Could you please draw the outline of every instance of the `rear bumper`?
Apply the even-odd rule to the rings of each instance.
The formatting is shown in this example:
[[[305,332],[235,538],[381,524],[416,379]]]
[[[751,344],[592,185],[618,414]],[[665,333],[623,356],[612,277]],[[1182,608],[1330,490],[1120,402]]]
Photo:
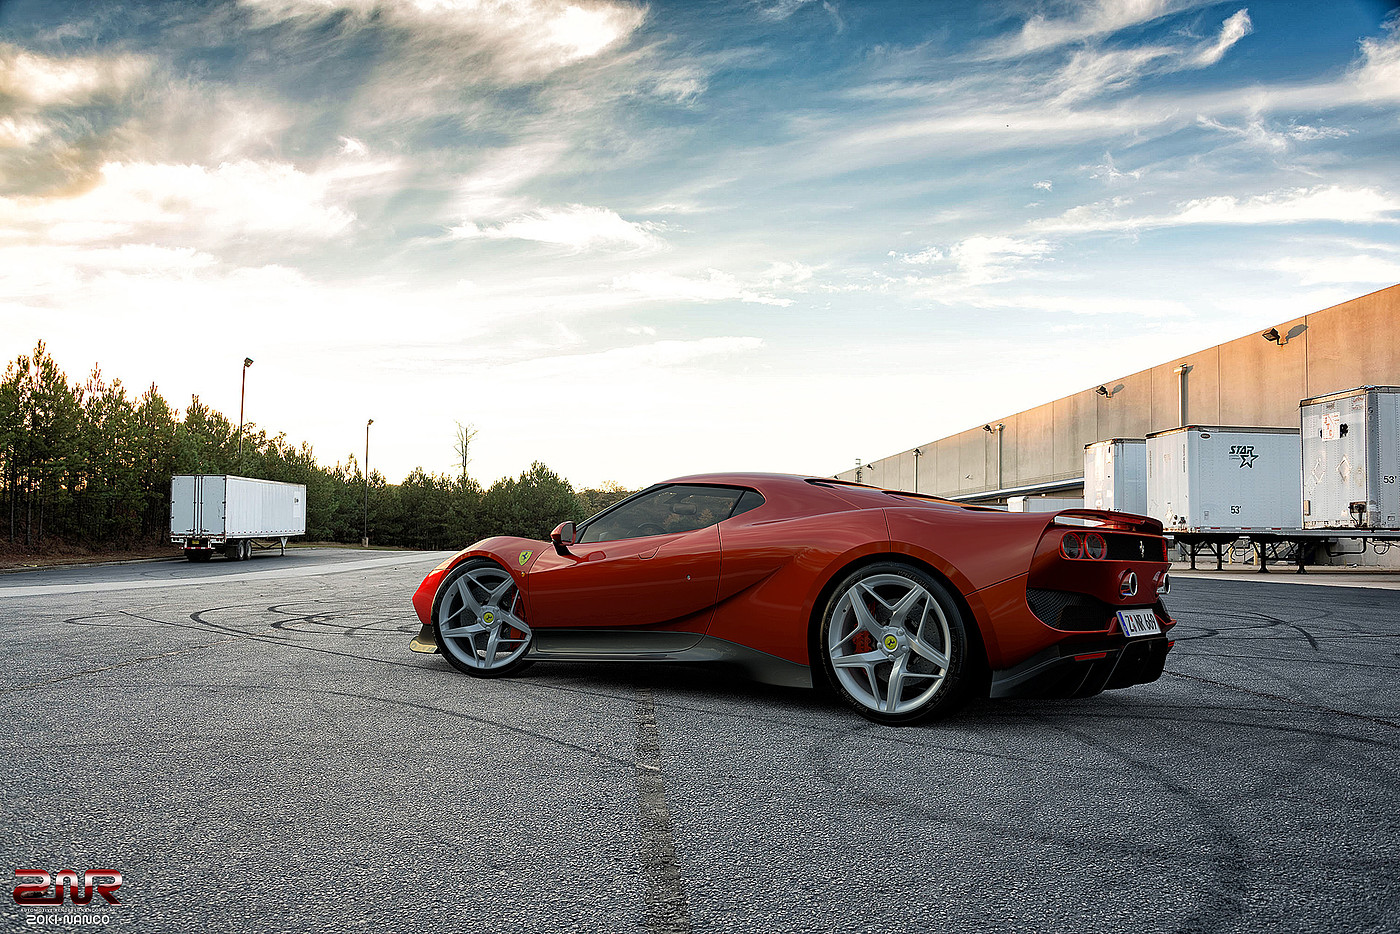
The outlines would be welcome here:
[[[989,694],[994,698],[1035,697],[1086,697],[1108,690],[1156,681],[1161,676],[1167,655],[1174,642],[1164,634],[1130,639],[1120,637],[1092,642],[1076,640],[1071,644],[1057,644],[1010,668],[993,672]]]

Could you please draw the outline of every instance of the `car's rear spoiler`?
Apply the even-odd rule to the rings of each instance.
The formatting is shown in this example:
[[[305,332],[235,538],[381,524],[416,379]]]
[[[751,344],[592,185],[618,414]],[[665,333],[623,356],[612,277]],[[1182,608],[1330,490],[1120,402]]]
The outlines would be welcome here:
[[[1079,508],[1056,511],[1051,517],[1051,524],[1092,527],[1154,535],[1162,535],[1163,525],[1159,520],[1135,514],[1107,510]]]

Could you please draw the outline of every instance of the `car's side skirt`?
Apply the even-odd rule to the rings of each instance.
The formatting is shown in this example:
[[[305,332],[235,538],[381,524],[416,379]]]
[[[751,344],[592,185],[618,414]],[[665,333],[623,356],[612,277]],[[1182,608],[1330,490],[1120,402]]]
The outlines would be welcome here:
[[[813,684],[810,667],[723,639],[691,633],[625,630],[573,629],[535,629],[535,641],[530,655],[541,660],[677,661],[727,663],[743,669],[755,681],[782,686],[811,688]]]

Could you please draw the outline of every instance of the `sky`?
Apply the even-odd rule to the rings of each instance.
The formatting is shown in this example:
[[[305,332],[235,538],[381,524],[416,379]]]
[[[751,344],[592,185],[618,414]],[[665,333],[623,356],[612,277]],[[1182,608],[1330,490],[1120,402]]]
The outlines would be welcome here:
[[[475,426],[469,473],[486,484],[542,461],[578,486],[641,485],[698,471],[762,470],[829,475],[1400,281],[1400,15],[1380,0],[1244,3],[1138,0],[956,2],[513,0],[0,0],[0,355],[8,362],[42,341],[76,383],[96,365],[137,393],[152,383],[180,410],[195,396],[237,420],[243,357],[249,357],[245,417],[258,428],[310,443],[323,465],[361,456],[370,417],[370,465],[396,483],[414,468],[454,474],[456,424]]]

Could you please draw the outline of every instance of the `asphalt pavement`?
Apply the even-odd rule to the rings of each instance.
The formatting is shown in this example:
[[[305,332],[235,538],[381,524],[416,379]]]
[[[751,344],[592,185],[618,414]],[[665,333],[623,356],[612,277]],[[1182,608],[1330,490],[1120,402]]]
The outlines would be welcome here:
[[[0,682],[5,728],[0,870],[120,870],[119,904],[25,908],[0,895],[0,922],[7,930],[274,931],[438,930],[587,932],[1400,931],[1400,593],[1375,588],[1298,586],[1285,574],[1229,579],[1177,577],[1167,605],[1182,623],[1161,681],[1081,701],[981,701],[936,724],[900,730],[873,725],[814,692],[762,686],[696,665],[538,663],[510,679],[476,680],[409,650],[412,590],[442,554],[301,550],[240,563],[165,562],[28,572],[0,577]]]

